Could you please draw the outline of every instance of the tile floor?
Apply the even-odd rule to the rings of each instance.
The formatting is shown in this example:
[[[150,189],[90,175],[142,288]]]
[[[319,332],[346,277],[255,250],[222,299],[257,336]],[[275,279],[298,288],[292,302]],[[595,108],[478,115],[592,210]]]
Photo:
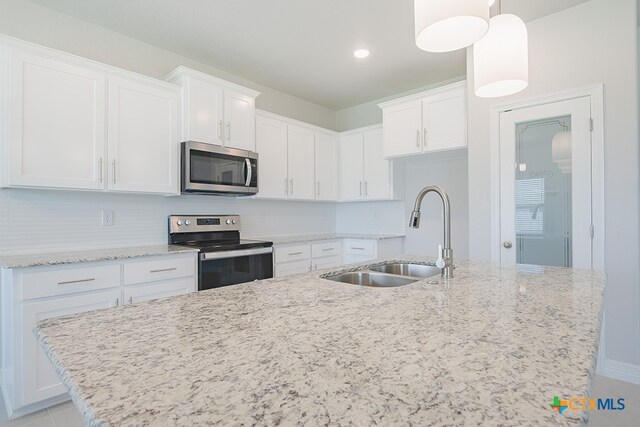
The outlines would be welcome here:
[[[608,397],[617,398],[621,397],[625,399],[625,410],[613,412],[594,411],[590,413],[589,427],[636,427],[640,425],[640,386],[599,376],[596,376],[594,387],[594,397]],[[3,400],[0,398],[0,427],[83,427],[83,420],[71,402],[60,404],[15,420],[8,420]]]

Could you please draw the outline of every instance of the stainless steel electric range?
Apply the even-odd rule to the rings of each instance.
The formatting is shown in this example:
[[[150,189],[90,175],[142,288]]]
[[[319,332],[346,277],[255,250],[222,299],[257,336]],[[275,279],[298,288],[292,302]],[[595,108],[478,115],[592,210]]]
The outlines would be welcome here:
[[[211,215],[205,216],[183,215],[170,215],[169,220],[169,244],[182,245],[199,249],[199,271],[198,290],[204,290],[273,277],[273,242],[240,239],[240,217],[236,215]]]

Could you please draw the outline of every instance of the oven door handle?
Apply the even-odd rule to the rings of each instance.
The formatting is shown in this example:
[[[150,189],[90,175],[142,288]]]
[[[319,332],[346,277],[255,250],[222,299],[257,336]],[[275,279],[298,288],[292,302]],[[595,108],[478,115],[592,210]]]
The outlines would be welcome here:
[[[274,252],[272,247],[264,247],[266,248],[261,248],[241,250],[237,250],[216,252],[207,252],[201,254],[201,259],[203,260],[224,259],[245,256],[257,255],[270,253]]]
[[[247,187],[249,187],[251,183],[252,177],[252,168],[250,159],[246,158],[245,159],[245,164],[247,169],[245,185]]]

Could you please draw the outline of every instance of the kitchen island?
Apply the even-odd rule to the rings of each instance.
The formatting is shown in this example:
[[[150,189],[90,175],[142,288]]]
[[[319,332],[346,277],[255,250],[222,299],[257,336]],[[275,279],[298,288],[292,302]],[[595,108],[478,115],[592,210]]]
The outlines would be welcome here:
[[[454,279],[445,280],[437,276],[396,288],[370,288],[321,279],[327,271],[267,280],[132,305],[42,321],[35,328],[36,335],[88,425],[310,425],[570,425],[584,423],[588,414],[582,410],[558,412],[549,406],[555,398],[589,397],[599,340],[605,279],[602,273],[550,267],[500,267],[494,264],[457,261]],[[401,261],[429,262],[427,258],[402,256]],[[360,269],[352,265],[335,271]]]

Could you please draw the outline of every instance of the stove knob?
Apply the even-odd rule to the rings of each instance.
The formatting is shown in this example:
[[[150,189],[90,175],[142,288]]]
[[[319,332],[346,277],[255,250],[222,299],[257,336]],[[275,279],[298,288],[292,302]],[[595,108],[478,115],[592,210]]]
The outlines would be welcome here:
[[[236,220],[234,218],[232,221],[232,224],[236,224]]]
[[[231,224],[232,221],[229,219],[228,219],[225,221],[227,225]]]
[[[178,220],[177,223],[178,226],[182,226],[183,225],[183,221],[182,220]]]
[[[185,225],[188,226],[192,223],[191,222],[190,220],[185,220]]]

